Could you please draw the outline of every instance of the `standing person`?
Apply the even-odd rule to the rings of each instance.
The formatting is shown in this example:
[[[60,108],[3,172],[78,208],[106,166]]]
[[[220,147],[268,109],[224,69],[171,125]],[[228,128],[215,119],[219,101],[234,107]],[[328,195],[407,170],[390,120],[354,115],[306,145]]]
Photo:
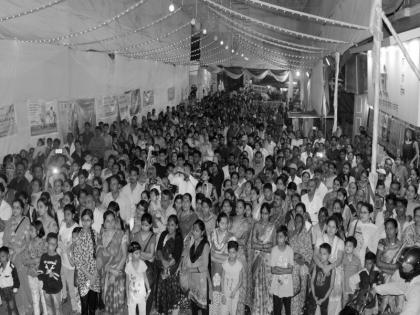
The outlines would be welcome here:
[[[18,313],[24,315],[31,312],[32,306],[31,292],[29,286],[27,275],[27,269],[23,264],[23,251],[29,239],[29,233],[30,225],[29,218],[23,215],[23,209],[24,205],[21,200],[15,200],[12,205],[12,217],[7,221],[5,223],[3,238],[3,245],[8,247],[10,252],[10,259],[16,268],[20,281],[20,288],[15,297]]]
[[[198,218],[198,217],[194,210],[192,206],[192,199],[191,194],[187,193],[182,196],[182,210],[179,214],[178,212],[179,223],[181,231],[181,233],[184,237],[188,235],[188,234],[192,229],[192,227],[194,223]]]
[[[141,247],[141,259],[146,263],[147,267],[147,275],[150,287],[153,292],[156,281],[156,277],[154,267],[154,263],[156,244],[156,236],[153,232],[153,218],[149,213],[145,213],[141,219],[141,226],[140,231],[137,231],[131,234],[130,239],[139,243]],[[147,298],[147,304],[146,313],[149,314],[151,310],[153,302],[153,295],[149,295]]]
[[[192,235],[191,244],[187,250],[185,255],[182,269],[182,273],[188,276],[189,297],[191,304],[192,315],[198,315],[200,310],[202,315],[209,315],[208,304],[208,295],[210,282],[208,283],[209,272],[208,268],[209,264],[210,247],[206,235],[205,225],[202,220],[197,220],[193,225],[191,237]]]
[[[12,214],[12,209],[9,203],[5,200],[6,188],[1,182],[0,185],[0,220],[5,221],[9,220],[11,218]],[[0,246],[4,245],[3,244],[3,231],[0,231]]]
[[[73,249],[73,258],[77,274],[77,284],[81,300],[81,305],[82,315],[95,315],[95,312],[98,306],[98,295],[100,291],[99,277],[96,262],[96,234],[92,228],[93,218],[93,212],[89,209],[85,209],[82,213],[81,219],[82,229],[75,241]]]
[[[58,251],[61,256],[62,260],[61,276],[63,283],[62,299],[65,300],[69,297],[70,299],[72,310],[75,313],[79,312],[78,307],[78,302],[79,298],[76,294],[74,279],[74,268],[71,264],[69,260],[68,253],[70,249],[72,242],[72,233],[74,228],[80,226],[74,221],[75,212],[75,208],[73,204],[69,204],[64,207],[64,219],[63,223],[60,228],[59,232],[58,243]]]
[[[8,247],[4,246],[0,248],[0,296],[2,300],[6,303],[8,312],[9,315],[17,315],[18,312],[14,295],[18,292],[20,285],[18,274],[16,269],[10,259],[10,253]]]
[[[58,225],[56,221],[52,212],[52,207],[50,202],[45,198],[42,197],[38,199],[37,204],[37,210],[38,218],[43,224],[44,229],[47,236],[50,233],[58,233]]]
[[[349,237],[345,239],[345,253],[343,259],[343,285],[344,289],[343,296],[343,305],[346,305],[348,301],[350,301],[352,296],[353,290],[351,289],[349,280],[351,276],[358,273],[362,268],[360,260],[354,253],[354,251],[357,246],[357,240],[353,236],[349,236]]]
[[[238,258],[238,252],[239,246],[238,242],[234,241],[229,241],[227,246],[228,248],[228,259],[223,263],[222,268],[223,266],[222,281],[221,279],[222,287],[221,291],[222,293],[222,300],[221,315],[229,315],[244,314],[244,310],[238,310],[238,306],[240,297],[241,288],[243,284],[246,277],[243,266],[241,262]]]
[[[331,263],[329,261],[332,249],[328,243],[324,243],[319,246],[319,263],[321,266],[316,265],[313,271],[311,281],[311,293],[312,291],[310,306],[311,304],[311,308],[308,313],[311,314],[316,314],[316,308],[320,307],[320,314],[325,315],[329,314],[329,297],[333,289],[335,278],[336,270],[332,269],[327,272],[321,267],[328,267]]]
[[[211,235],[216,225],[216,217],[213,213],[212,208],[212,201],[208,198],[204,198],[202,201],[201,206],[201,210],[199,214],[198,212],[198,217],[205,223],[206,229],[206,233],[207,235]]]
[[[34,315],[40,315],[40,307],[39,303],[41,300],[42,312],[47,315],[47,308],[46,304],[45,297],[42,290],[42,282],[38,278],[38,268],[40,261],[41,256],[47,251],[47,245],[44,239],[45,232],[43,228],[42,222],[38,220],[32,223],[30,228],[29,235],[30,239],[24,253],[23,263],[27,269],[28,275],[28,281],[31,292],[32,297],[33,309]]]
[[[178,219],[176,215],[170,215],[167,221],[167,226],[166,230],[162,232],[158,241],[156,258],[158,269],[158,273],[156,301],[156,307],[159,314],[169,314],[171,311],[173,315],[178,314],[182,294],[179,277],[179,273],[176,272],[180,263],[183,250],[183,238],[179,229]]]
[[[127,254],[127,246],[128,238],[126,233],[118,226],[117,227],[115,213],[109,210],[104,213],[104,221],[103,228],[97,240],[97,266],[99,273],[101,284],[101,289],[102,299],[105,305],[105,311],[110,314],[120,314],[124,311],[125,301],[125,279],[124,270]]]
[[[412,130],[407,128],[405,132],[404,143],[403,141],[402,150],[402,160],[409,168],[413,168],[418,166],[419,151],[419,147],[417,142],[415,138],[413,136],[413,132]]]
[[[128,252],[130,257],[127,264],[125,268],[126,278],[126,290],[127,294],[128,314],[131,315],[136,315],[136,307],[140,308],[139,309],[139,315],[146,315],[146,301],[151,291],[146,273],[147,267],[141,257],[141,245],[137,242],[132,242],[128,248]]]
[[[343,270],[342,265],[344,253],[344,241],[337,236],[339,225],[336,217],[332,216],[327,221],[326,232],[321,240],[320,238],[315,246],[314,263],[322,270],[325,275],[334,269],[335,271],[335,281],[333,282],[333,289],[329,298],[328,307],[328,315],[338,315],[342,307],[342,276]],[[326,265],[322,263],[320,251],[320,245],[327,242],[331,248],[331,254],[328,260],[331,264]]]
[[[270,215],[270,205],[264,202],[261,206],[260,221],[254,224],[251,239],[252,250],[250,263],[252,263],[252,286],[253,290],[252,295],[252,315],[267,315],[271,313],[272,309],[272,300],[269,295],[269,285],[271,281],[270,260],[269,260],[272,246],[275,242],[275,225],[269,221]]]
[[[293,249],[287,244],[288,238],[287,227],[281,226],[277,231],[277,245],[272,248],[270,257],[270,261],[272,277],[270,292],[273,296],[273,311],[281,313],[284,304],[285,315],[291,315],[291,298],[293,295],[293,285],[292,274],[294,262],[294,258]]]
[[[217,226],[213,232],[210,238],[211,258],[211,277],[213,292],[211,300],[210,309],[210,314],[217,315],[215,314],[220,314],[221,300],[221,278],[223,269],[222,267],[223,263],[227,260],[228,256],[227,244],[232,236],[228,229],[229,225],[229,220],[227,214],[223,212],[221,212],[218,217],[216,222]]]
[[[57,253],[58,237],[56,233],[49,233],[47,236],[47,253],[45,253],[41,256],[38,271],[38,277],[43,283],[43,293],[45,297],[47,308],[47,314],[62,314],[61,303],[61,292],[63,285],[61,279],[61,256]]]

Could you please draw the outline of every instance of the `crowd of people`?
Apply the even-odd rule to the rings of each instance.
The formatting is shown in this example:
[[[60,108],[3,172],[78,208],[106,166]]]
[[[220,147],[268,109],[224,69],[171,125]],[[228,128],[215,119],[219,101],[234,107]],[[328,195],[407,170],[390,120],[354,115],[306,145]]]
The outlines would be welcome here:
[[[305,137],[300,130],[293,130],[281,106],[254,105],[246,92],[233,95],[212,95],[193,105],[180,105],[159,113],[153,111],[139,121],[134,116],[131,122],[125,120],[91,126],[88,122],[80,135],[68,134],[67,139],[39,139],[37,147],[4,157],[0,181],[0,295],[8,314],[62,314],[62,306],[67,300],[74,314],[94,314],[98,309],[107,314],[151,314],[176,314],[184,312],[224,315],[248,314],[261,315],[277,314],[294,315],[313,314],[338,315],[347,303],[363,304],[364,314],[401,312],[405,296],[385,295],[371,296],[371,288],[376,284],[405,281],[399,277],[397,260],[404,246],[420,245],[419,152],[417,144],[408,130],[401,156],[383,158],[375,175],[370,174],[371,144],[365,131],[354,137],[337,133],[325,140],[322,131],[314,131]]]

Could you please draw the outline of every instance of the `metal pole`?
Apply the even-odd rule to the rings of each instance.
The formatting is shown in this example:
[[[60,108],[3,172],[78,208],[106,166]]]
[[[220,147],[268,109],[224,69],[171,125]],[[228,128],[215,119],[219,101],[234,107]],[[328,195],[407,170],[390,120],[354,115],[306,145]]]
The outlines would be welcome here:
[[[372,54],[373,70],[373,74],[374,104],[373,103],[374,110],[373,125],[372,148],[371,173],[376,174],[377,160],[378,138],[379,112],[379,103],[380,81],[380,54],[381,44],[383,36],[382,29],[382,0],[375,0],[373,7],[372,17],[371,24],[371,31],[373,34],[373,49]]]
[[[335,133],[337,129],[338,107],[338,85],[340,61],[340,55],[337,51],[335,54],[335,61],[336,65],[335,74],[335,81],[334,96],[334,100],[333,104],[334,108],[334,118],[333,129],[333,133]]]

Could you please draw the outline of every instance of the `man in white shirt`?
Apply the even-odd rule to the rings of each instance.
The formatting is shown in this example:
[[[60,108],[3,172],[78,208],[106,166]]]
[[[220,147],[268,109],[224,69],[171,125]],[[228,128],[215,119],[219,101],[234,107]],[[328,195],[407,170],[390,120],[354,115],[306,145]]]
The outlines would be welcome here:
[[[273,155],[274,153],[274,149],[276,145],[274,141],[272,141],[272,137],[270,133],[267,133],[266,138],[264,145],[265,150],[267,151],[269,155]]]
[[[155,221],[157,227],[155,229],[154,227],[154,232],[158,234],[162,233],[166,228],[168,218],[172,215],[177,215],[177,214],[176,210],[172,207],[172,201],[173,197],[171,191],[167,190],[163,190],[161,196],[161,206],[156,216]]]
[[[114,177],[112,177],[110,183],[110,192],[105,195],[103,202],[103,206],[104,208],[108,208],[109,202],[114,201],[118,203],[120,210],[120,215],[122,220],[127,224],[130,222],[131,214],[131,208],[130,203],[126,196],[121,193],[118,188],[119,184],[119,181]]]
[[[311,179],[308,184],[309,190],[307,194],[303,195],[301,199],[302,203],[304,203],[306,208],[306,212],[309,214],[313,225],[318,223],[318,213],[321,207],[323,207],[323,197],[321,198],[316,192],[316,181],[313,179]]]
[[[6,190],[5,186],[1,183],[0,184],[0,219],[4,221],[6,221],[10,219],[12,215],[12,209],[11,207],[4,199],[5,194]],[[0,232],[0,247],[3,246],[3,232]]]
[[[193,201],[192,203],[194,208],[195,204],[195,194],[196,196],[195,188],[198,182],[197,181],[194,177],[190,175],[190,167],[188,163],[182,168],[178,167],[174,170],[174,174],[169,174],[168,178],[169,180],[172,185],[176,185],[178,188],[178,194],[184,195],[182,194],[189,193],[192,197]]]
[[[96,207],[94,199],[92,195],[88,195],[87,194],[85,203],[87,209],[91,209],[93,212],[94,217],[93,219],[92,228],[95,232],[99,234],[101,230],[103,223],[103,218],[104,210],[98,207]]]
[[[253,159],[253,152],[252,148],[248,145],[248,138],[245,134],[241,139],[241,144],[239,147],[239,148],[241,151],[242,152],[246,152],[250,163],[252,163]]]
[[[130,213],[131,211],[130,217],[133,217],[134,215],[137,204],[140,202],[142,193],[145,189],[145,184],[141,184],[138,182],[139,176],[139,169],[136,167],[131,167],[130,169],[129,176],[128,181],[129,179],[129,183],[122,188],[121,193],[122,195],[126,197],[129,202],[130,206]]]

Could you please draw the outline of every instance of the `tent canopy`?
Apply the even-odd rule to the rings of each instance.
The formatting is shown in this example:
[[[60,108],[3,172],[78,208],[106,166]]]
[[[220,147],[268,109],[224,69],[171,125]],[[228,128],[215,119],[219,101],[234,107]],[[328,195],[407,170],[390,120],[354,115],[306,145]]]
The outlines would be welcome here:
[[[75,50],[92,51],[108,54],[118,54],[131,58],[136,58],[176,64],[186,64],[190,63],[191,34],[200,34],[201,65],[218,65],[265,69],[309,69],[321,58],[337,51],[342,53],[354,44],[370,36],[368,29],[372,0],[263,0],[113,0],[3,0],[1,4],[0,23],[0,39],[24,41],[38,45],[63,45]],[[171,13],[168,8],[172,2],[175,10]],[[198,49],[193,47],[193,57],[199,53]],[[192,18],[196,24],[191,25]]]

